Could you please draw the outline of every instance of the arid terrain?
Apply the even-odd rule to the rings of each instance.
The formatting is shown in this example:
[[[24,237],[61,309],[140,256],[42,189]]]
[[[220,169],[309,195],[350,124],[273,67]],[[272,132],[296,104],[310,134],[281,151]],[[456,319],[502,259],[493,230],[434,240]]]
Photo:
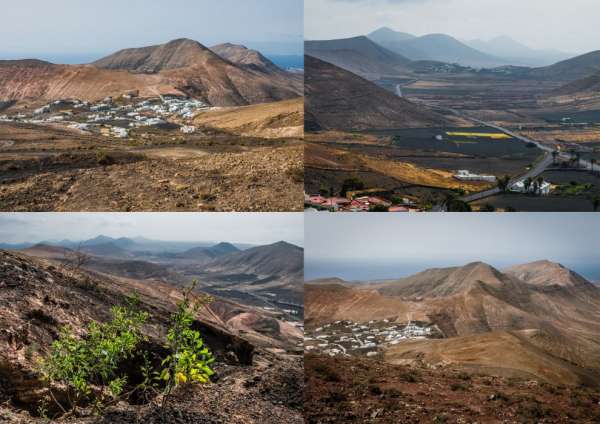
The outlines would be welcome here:
[[[41,380],[36,361],[44,355],[62,327],[69,324],[78,334],[89,320],[106,321],[112,306],[125,304],[127,296],[137,293],[140,299],[140,308],[152,317],[143,327],[148,352],[161,352],[169,315],[181,297],[181,289],[194,278],[199,280],[198,293],[211,293],[215,300],[199,312],[193,324],[215,356],[214,375],[208,384],[178,390],[167,409],[158,408],[158,399],[142,399],[127,398],[107,408],[100,417],[84,412],[59,418],[61,414],[50,407],[47,413],[63,422],[91,423],[140,422],[239,423],[302,422],[302,306],[294,301],[302,296],[302,249],[286,243],[240,249],[232,244],[190,244],[98,237],[83,244],[65,241],[60,244],[38,244],[20,250],[0,251],[2,261],[0,276],[1,295],[0,372],[0,417],[3,422],[20,423],[46,422],[39,415],[39,401],[48,396],[47,383]],[[193,269],[200,264],[206,264],[208,275]],[[140,377],[132,374],[129,378],[132,384]],[[53,392],[62,393],[58,386]]]
[[[523,66],[519,60],[500,58],[443,34],[432,34],[420,37],[383,28],[368,35],[336,40],[307,41],[305,46],[306,62],[306,126],[308,143],[306,151],[306,192],[310,195],[323,194],[330,200],[321,206],[315,201],[308,202],[307,207],[347,210],[344,203],[336,204],[336,197],[348,197],[342,188],[348,180],[359,180],[363,189],[376,194],[391,206],[403,206],[418,210],[592,211],[599,209],[600,199],[597,159],[597,129],[600,122],[598,80],[600,55],[598,51],[537,66]],[[367,147],[355,143],[350,146],[341,140],[359,134],[375,135],[376,141]],[[502,134],[507,138],[490,140],[479,133]],[[468,180],[456,177],[461,170],[471,174]],[[447,136],[448,130],[465,134],[461,137]],[[562,172],[570,185],[578,189],[567,190]],[[366,195],[358,192],[353,200]],[[409,198],[411,203],[397,201]],[[535,52],[530,51],[532,64]]]
[[[192,40],[180,39],[162,45],[124,50],[88,65],[57,65],[33,60],[0,62],[0,211],[286,211],[301,210],[303,135],[302,75],[282,70],[256,51],[232,44],[216,46],[214,51]]]
[[[382,412],[380,422],[394,422],[392,417],[403,413],[418,423],[418,418],[432,420],[443,411],[441,406],[453,408],[445,413],[449,423],[471,418],[488,422],[503,418],[518,420],[528,401],[545,413],[536,417],[542,422],[567,422],[578,417],[583,422],[592,422],[598,418],[600,355],[598,316],[600,301],[600,288],[573,271],[550,261],[540,261],[507,268],[501,271],[481,262],[468,264],[462,267],[429,269],[409,277],[372,283],[348,283],[338,279],[325,279],[307,283],[305,290],[306,348],[310,354],[307,367],[308,401],[315,412],[315,422],[340,422],[341,418],[326,407],[328,392],[335,391],[341,395],[339,402],[353,402],[359,399],[358,387],[365,392],[370,384],[380,383],[381,389],[350,410],[352,420],[375,418]],[[509,401],[501,411],[481,406],[480,399],[488,398],[498,392],[504,393]],[[319,377],[319,367],[329,368],[343,377],[329,381],[327,390],[313,379],[327,380],[326,371]],[[585,412],[564,404],[582,395],[591,408]],[[397,384],[407,373],[417,373],[423,377]],[[398,390],[394,399],[386,397],[385,388]],[[425,399],[425,393],[435,393],[435,398]],[[415,412],[408,404],[421,404]],[[530,387],[532,391],[527,398],[525,387]],[[465,409],[460,407],[462,401],[467,401]],[[353,368],[363,373],[359,378]],[[561,398],[556,404],[552,396]],[[378,369],[390,370],[379,373]]]
[[[432,368],[425,364],[411,365],[394,365],[369,359],[331,357],[323,355],[307,354],[305,358],[305,384],[304,405],[307,423],[453,423],[470,422],[491,423],[504,422],[527,423],[594,423],[600,419],[600,393],[597,389],[544,383],[528,379],[500,377],[481,374],[467,374],[453,367]]]

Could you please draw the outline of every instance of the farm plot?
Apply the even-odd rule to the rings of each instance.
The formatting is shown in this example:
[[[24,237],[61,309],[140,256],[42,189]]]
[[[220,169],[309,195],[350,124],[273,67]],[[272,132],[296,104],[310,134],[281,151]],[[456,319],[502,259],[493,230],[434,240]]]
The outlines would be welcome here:
[[[420,167],[450,171],[465,169],[475,172],[499,176],[508,175],[515,175],[521,173],[539,157],[541,153],[534,145],[521,142],[505,134],[485,128],[478,128],[416,129],[380,131],[374,133],[380,136],[387,136],[391,138],[391,149],[385,152],[386,158],[412,163]]]

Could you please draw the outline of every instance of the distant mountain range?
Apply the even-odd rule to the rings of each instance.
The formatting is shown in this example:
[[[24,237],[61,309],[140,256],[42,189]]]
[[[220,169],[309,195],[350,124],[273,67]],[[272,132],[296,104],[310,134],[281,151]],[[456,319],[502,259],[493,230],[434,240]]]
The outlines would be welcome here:
[[[508,60],[511,65],[538,67],[548,66],[575,56],[576,55],[556,50],[540,50],[530,48],[506,36],[502,36],[487,40],[475,40],[465,41],[464,43],[473,48],[491,55]]]
[[[344,69],[370,80],[378,80],[388,78],[398,78],[409,80],[425,73],[482,73],[488,76],[493,75],[523,79],[554,81],[566,83],[584,79],[600,72],[600,50],[573,57],[566,53],[531,49],[507,37],[501,37],[486,41],[477,40],[468,42],[463,42],[444,34],[432,34],[419,37],[386,28],[382,28],[368,35],[336,40],[305,41],[305,49],[307,54]],[[577,84],[594,86],[594,78]]]
[[[476,40],[462,41],[445,34],[430,34],[419,37],[406,33],[395,31],[389,28],[381,28],[367,35],[369,38],[381,45],[412,60],[432,60],[452,63],[479,68],[483,67],[488,68],[506,65],[527,66],[534,67],[547,66],[574,56],[575,55],[555,50],[539,50],[530,48],[506,36],[502,36],[487,40]]]
[[[443,34],[431,34],[419,37],[413,36],[409,34],[396,32],[388,28],[383,28],[368,34],[369,38],[384,47],[409,59],[414,61],[421,60],[432,60],[469,66],[480,68],[483,67],[493,67],[510,64],[506,60],[483,52],[469,46],[450,36]]]
[[[11,61],[0,61],[0,100],[13,100],[32,99],[55,100],[67,98],[94,101],[110,96],[119,96],[126,92],[137,91],[143,96],[156,96],[160,94],[184,95],[197,98],[215,106],[236,106],[290,99],[301,95],[302,80],[298,75],[284,71],[256,51],[231,44],[215,46],[216,52],[194,40],[186,39],[177,39],[161,45],[125,49],[98,60],[89,65],[57,65],[46,62],[33,60]]]
[[[195,242],[183,241],[169,241],[153,240],[142,237],[125,237],[115,238],[103,235],[100,235],[90,239],[80,240],[47,240],[39,242],[7,243],[0,243],[0,249],[14,250],[27,248],[36,245],[47,245],[75,249],[81,248],[92,249],[101,246],[112,245],[114,248],[126,250],[133,252],[141,252],[152,253],[156,252],[165,253],[181,253],[189,250],[209,248],[219,246],[219,250],[225,245],[241,250],[255,246],[247,243],[241,243],[234,245],[229,243],[204,241]]]
[[[349,319],[358,322],[387,319],[400,323],[413,320],[426,322],[440,329],[445,338],[438,340],[412,340],[389,347],[383,352],[385,360],[392,363],[407,363],[411,361],[422,361],[435,366],[441,363],[462,367],[469,370],[508,376],[534,377],[557,384],[598,384],[600,369],[600,288],[573,271],[559,264],[548,261],[539,261],[499,270],[479,261],[460,267],[429,269],[409,277],[377,284],[356,285],[321,280],[314,284],[308,282],[305,288],[305,324],[310,327],[337,320]]]

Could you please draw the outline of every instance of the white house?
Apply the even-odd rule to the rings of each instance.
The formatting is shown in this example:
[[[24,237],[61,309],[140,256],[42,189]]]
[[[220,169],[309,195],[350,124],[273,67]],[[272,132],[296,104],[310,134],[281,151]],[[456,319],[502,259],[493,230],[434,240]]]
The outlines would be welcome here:
[[[525,193],[533,193],[534,189],[537,184],[533,183],[533,181],[526,191],[525,186],[525,181],[519,181],[511,186],[510,190],[514,192]],[[543,195],[550,195],[551,185],[549,182],[543,181],[541,185],[539,186],[536,194]]]
[[[467,170],[458,170],[454,177],[455,178],[462,181],[478,181],[495,182],[497,177],[490,175],[481,175],[472,173]]]

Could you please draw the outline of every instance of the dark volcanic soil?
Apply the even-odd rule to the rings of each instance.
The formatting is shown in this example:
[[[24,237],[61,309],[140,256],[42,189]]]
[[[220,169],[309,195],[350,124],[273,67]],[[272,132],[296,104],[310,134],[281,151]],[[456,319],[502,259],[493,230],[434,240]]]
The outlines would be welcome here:
[[[470,375],[448,367],[436,369],[392,365],[368,359],[350,359],[334,358],[312,355],[305,355],[305,423],[501,423],[600,423],[600,390],[592,388],[557,386],[530,381],[509,379],[482,375]]]

